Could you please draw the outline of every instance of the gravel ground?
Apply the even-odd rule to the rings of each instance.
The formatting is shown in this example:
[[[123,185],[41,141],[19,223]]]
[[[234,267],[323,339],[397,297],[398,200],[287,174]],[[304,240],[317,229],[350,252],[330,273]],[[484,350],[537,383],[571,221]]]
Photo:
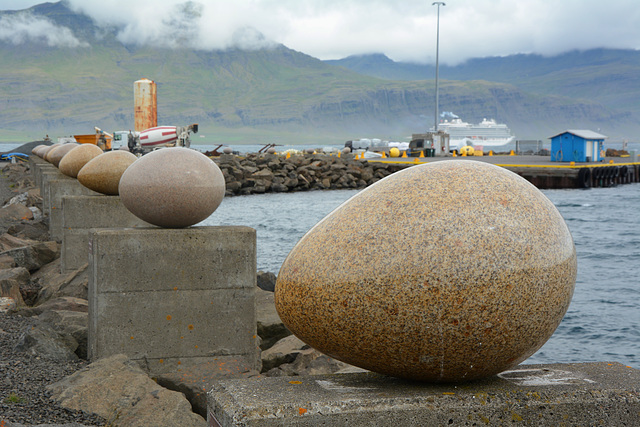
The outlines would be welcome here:
[[[15,352],[14,348],[23,333],[35,324],[36,319],[0,314],[0,426],[16,423],[27,425],[79,423],[81,425],[100,426],[105,425],[105,421],[99,417],[65,409],[50,399],[50,393],[45,390],[45,386],[56,382],[73,373],[87,365],[87,361],[69,362],[54,361],[20,352]]]
[[[36,323],[37,319],[9,315],[0,313],[0,427],[11,427],[40,425],[55,426],[62,425],[69,426],[104,426],[106,421],[99,417],[65,409],[50,399],[50,393],[45,390],[45,386],[54,383],[75,372],[89,363],[85,361],[71,362],[54,361],[13,350],[22,334]],[[0,180],[0,203],[13,195],[9,187],[10,181],[3,176]],[[30,154],[30,148],[25,146],[25,150]],[[0,162],[0,168],[4,166],[4,162]]]

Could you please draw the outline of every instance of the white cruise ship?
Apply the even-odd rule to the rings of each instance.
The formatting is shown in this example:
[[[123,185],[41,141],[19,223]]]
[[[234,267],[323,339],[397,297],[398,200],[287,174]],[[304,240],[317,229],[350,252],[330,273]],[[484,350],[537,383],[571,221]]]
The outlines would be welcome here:
[[[489,120],[485,119],[479,124],[472,124],[464,122],[454,114],[449,112],[445,112],[441,114],[442,119],[438,126],[438,130],[446,132],[450,135],[450,150],[459,150],[464,146],[468,145],[475,146],[481,146],[485,149],[499,148],[515,141],[515,138],[506,124],[499,124],[493,119]]]

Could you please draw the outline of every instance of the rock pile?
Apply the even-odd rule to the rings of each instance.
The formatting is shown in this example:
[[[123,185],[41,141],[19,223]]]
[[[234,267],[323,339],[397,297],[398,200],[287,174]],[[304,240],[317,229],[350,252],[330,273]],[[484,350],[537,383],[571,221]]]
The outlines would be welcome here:
[[[225,178],[227,196],[238,195],[260,194],[268,192],[287,192],[332,189],[362,189],[407,166],[379,163],[370,163],[365,160],[355,160],[351,154],[336,156],[312,154],[296,155],[287,158],[274,154],[266,154],[250,154],[245,157],[241,157],[229,154],[224,154],[214,160],[222,171]]]

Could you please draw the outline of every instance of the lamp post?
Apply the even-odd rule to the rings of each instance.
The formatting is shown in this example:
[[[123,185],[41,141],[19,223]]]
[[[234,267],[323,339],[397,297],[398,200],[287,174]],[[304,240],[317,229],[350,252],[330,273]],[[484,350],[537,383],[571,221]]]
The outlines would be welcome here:
[[[447,5],[443,2],[433,2],[432,5],[437,5],[437,32],[436,55],[436,63],[435,86],[435,121],[434,128],[435,132],[438,132],[439,114],[438,108],[439,104],[439,67],[439,22],[440,6],[444,6]]]

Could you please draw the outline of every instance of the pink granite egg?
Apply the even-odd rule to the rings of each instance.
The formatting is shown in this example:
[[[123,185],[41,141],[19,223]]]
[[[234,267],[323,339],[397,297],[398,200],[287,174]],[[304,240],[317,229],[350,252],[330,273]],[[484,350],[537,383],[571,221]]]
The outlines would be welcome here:
[[[139,218],[149,223],[168,228],[182,228],[197,224],[212,214],[222,201],[225,193],[225,180],[223,174],[215,163],[203,154],[188,148],[176,147],[160,149],[145,155],[130,167],[123,175],[120,182],[120,197],[126,208]]]
[[[561,321],[571,301],[577,272],[576,252],[570,232],[558,210],[540,191],[524,179],[503,168],[477,161],[446,160],[408,168],[382,180],[351,198],[312,228],[293,248],[279,271],[275,292],[276,308],[284,324],[303,341],[324,353],[347,363],[388,375],[432,382],[457,382],[487,377],[514,367],[538,350],[551,336]]]
[[[79,171],[77,177],[78,181],[84,186],[96,192],[108,195],[117,195],[120,181],[123,174],[138,158],[132,153],[118,150],[103,153],[87,162]]]
[[[77,146],[67,153],[61,160],[58,165],[59,170],[64,174],[73,178],[77,177],[79,172],[85,164],[94,158],[104,153],[97,145],[91,144],[82,144]]]

